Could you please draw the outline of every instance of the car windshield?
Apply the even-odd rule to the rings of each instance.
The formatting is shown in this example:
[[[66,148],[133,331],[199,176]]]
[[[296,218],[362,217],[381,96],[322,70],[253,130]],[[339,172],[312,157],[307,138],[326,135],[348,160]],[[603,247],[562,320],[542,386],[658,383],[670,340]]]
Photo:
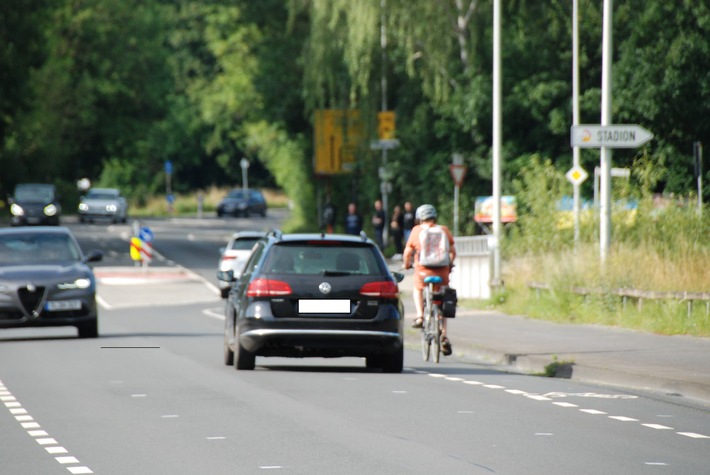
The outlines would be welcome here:
[[[66,234],[46,234],[24,233],[22,234],[0,235],[0,265],[18,265],[57,262],[76,261],[81,260],[81,253],[75,242]]]
[[[103,200],[111,200],[116,199],[117,193],[109,191],[91,191],[87,193],[86,197],[90,199]]]
[[[259,238],[253,237],[255,238],[240,238],[233,241],[231,247],[228,249],[233,250],[251,250],[258,239]]]
[[[27,202],[41,202],[46,203],[52,201],[54,198],[54,193],[52,185],[21,185],[16,187],[14,195],[15,200]]]
[[[313,244],[298,243],[277,245],[273,247],[263,266],[263,273],[289,273],[307,275],[381,275],[384,271],[370,246],[348,246],[341,243],[333,244],[326,244],[320,242]]]
[[[237,199],[247,199],[248,197],[248,192],[246,192],[242,190],[233,190],[228,194],[228,198]]]

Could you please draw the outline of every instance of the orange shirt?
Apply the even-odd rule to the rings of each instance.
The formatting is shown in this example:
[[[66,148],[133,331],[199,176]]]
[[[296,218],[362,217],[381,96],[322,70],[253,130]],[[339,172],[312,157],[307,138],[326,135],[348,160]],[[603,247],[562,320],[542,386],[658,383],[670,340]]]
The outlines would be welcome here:
[[[449,281],[450,266],[435,268],[426,267],[419,264],[419,257],[421,249],[420,238],[420,234],[423,226],[428,226],[427,223],[418,225],[413,228],[405,247],[404,256],[405,264],[413,255],[414,259],[414,287],[418,290],[422,290],[425,286],[423,281],[426,276],[440,276],[443,280],[443,285],[448,285]],[[450,249],[449,251],[452,264],[456,254],[453,235],[446,226],[440,225],[449,240]]]

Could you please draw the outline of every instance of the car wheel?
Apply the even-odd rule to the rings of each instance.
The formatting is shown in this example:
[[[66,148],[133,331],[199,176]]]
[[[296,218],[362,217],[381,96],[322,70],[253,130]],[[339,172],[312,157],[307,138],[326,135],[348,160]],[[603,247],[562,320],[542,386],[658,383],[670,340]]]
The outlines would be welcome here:
[[[78,334],[79,338],[98,338],[98,320],[96,319],[91,320],[91,321],[77,325]]]
[[[85,221],[85,218],[82,216],[79,217],[79,222],[82,223],[86,222]]]
[[[366,357],[366,368],[371,369],[378,369],[382,368],[383,364],[383,360],[380,354],[376,356],[370,356]]]
[[[242,347],[240,343],[236,343],[237,348],[234,359],[234,365],[237,370],[253,370],[255,367],[255,361],[256,357],[253,353],[249,352]]]
[[[404,351],[403,347],[401,347],[393,353],[383,356],[382,363],[382,368],[383,372],[388,373],[401,373],[403,369],[403,361]]]
[[[234,353],[229,347],[226,334],[225,332],[224,339],[224,348],[223,352],[224,360],[225,365],[230,366],[234,365]]]

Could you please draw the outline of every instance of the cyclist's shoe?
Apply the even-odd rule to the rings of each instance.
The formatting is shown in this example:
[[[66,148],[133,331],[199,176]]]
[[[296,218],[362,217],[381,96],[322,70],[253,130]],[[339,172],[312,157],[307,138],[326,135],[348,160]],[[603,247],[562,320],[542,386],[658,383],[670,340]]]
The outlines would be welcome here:
[[[442,337],[441,348],[443,349],[441,350],[443,355],[448,356],[452,354],[452,347],[447,337]]]
[[[423,318],[421,317],[419,317],[415,319],[412,324],[412,328],[419,329],[423,327]]]

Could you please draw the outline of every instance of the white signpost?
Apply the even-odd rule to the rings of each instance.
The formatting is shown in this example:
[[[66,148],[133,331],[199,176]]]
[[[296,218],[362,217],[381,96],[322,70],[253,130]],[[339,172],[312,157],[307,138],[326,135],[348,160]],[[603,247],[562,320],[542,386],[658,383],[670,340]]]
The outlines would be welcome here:
[[[603,147],[616,148],[637,148],[649,141],[654,137],[653,133],[637,125],[592,125],[587,124],[571,126],[571,146],[585,148],[599,148]]]

